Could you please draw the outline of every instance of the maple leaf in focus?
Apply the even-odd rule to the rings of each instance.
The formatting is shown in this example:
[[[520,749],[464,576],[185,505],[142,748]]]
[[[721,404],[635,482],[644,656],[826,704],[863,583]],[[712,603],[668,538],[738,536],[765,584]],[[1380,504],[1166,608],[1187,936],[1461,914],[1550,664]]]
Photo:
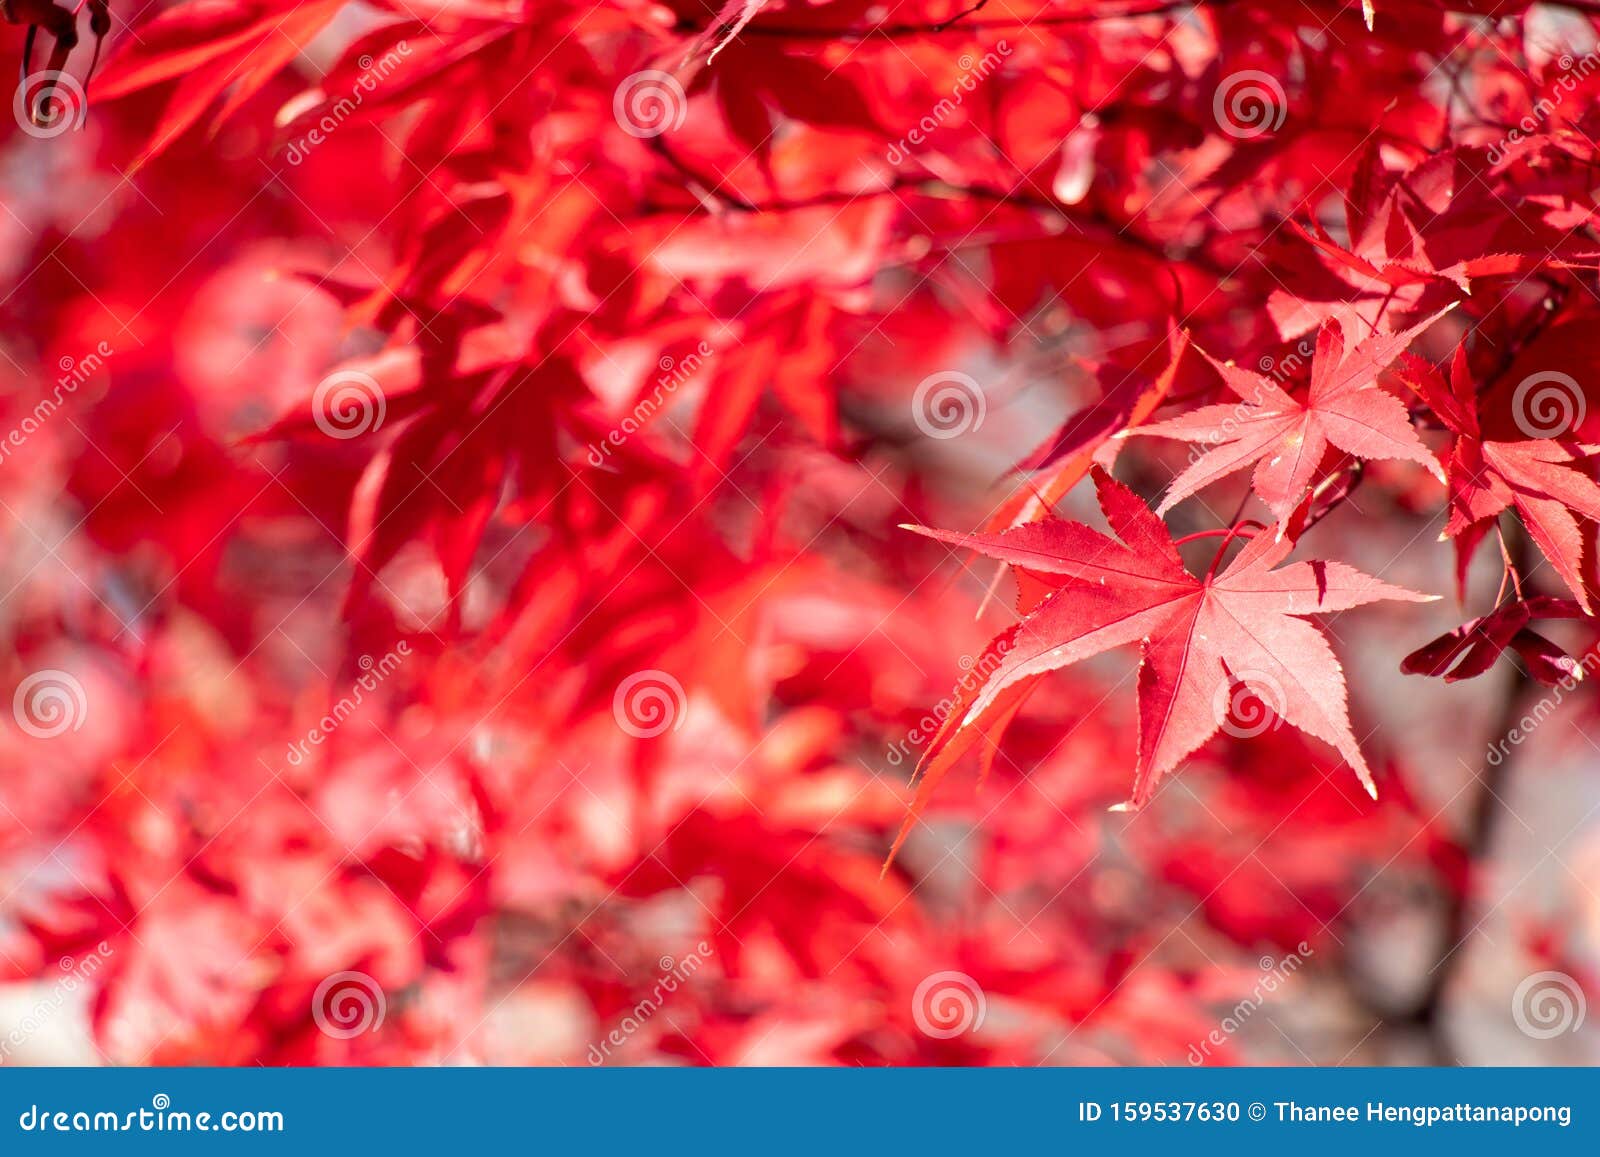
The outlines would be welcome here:
[[[1145,434],[1215,446],[1174,479],[1157,511],[1160,515],[1204,487],[1255,463],[1252,487],[1283,526],[1315,478],[1329,444],[1362,459],[1399,459],[1419,462],[1444,482],[1442,469],[1415,432],[1403,402],[1377,385],[1377,375],[1442,314],[1443,310],[1417,326],[1396,334],[1371,336],[1347,352],[1342,328],[1337,321],[1325,322],[1318,334],[1307,401],[1303,404],[1268,377],[1208,358],[1243,404],[1214,404],[1170,420],[1131,428],[1126,435]]]
[[[1011,565],[1048,589],[1020,622],[996,639],[975,669],[989,674],[963,690],[921,763],[922,781],[899,845],[945,771],[980,736],[999,738],[991,723],[1007,721],[1038,677],[1122,645],[1140,642],[1138,756],[1131,808],[1147,803],[1161,779],[1223,726],[1241,684],[1270,704],[1281,719],[1336,748],[1375,796],[1371,774],[1350,728],[1343,670],[1324,634],[1303,617],[1343,610],[1380,600],[1429,601],[1434,597],[1395,587],[1338,562],[1316,561],[1278,567],[1294,547],[1294,539],[1262,531],[1226,566],[1197,580],[1184,566],[1168,530],[1139,497],[1097,467],[1092,471],[1101,508],[1117,536],[1116,540],[1080,523],[1058,520],[1034,523],[999,534],[967,534],[907,527],[939,541],[976,550]]]
[[[1600,485],[1583,469],[1594,456],[1595,448],[1563,436],[1531,437],[1511,442],[1483,437],[1464,346],[1457,347],[1448,380],[1433,366],[1414,358],[1406,360],[1404,376],[1456,438],[1448,463],[1450,517],[1442,537],[1458,540],[1458,584],[1464,585],[1466,567],[1475,549],[1503,511],[1514,507],[1532,538],[1589,615],[1595,612],[1584,570],[1586,529],[1582,519],[1600,521]],[[1537,434],[1536,414],[1522,424]]]
[[[1509,646],[1522,658],[1530,676],[1547,685],[1554,685],[1565,679],[1581,680],[1584,676],[1583,666],[1549,639],[1530,629],[1527,624],[1536,619],[1583,618],[1585,611],[1576,601],[1548,596],[1536,596],[1529,599],[1518,599],[1457,627],[1406,656],[1400,665],[1404,673],[1443,677],[1447,683],[1475,677],[1486,672]]]

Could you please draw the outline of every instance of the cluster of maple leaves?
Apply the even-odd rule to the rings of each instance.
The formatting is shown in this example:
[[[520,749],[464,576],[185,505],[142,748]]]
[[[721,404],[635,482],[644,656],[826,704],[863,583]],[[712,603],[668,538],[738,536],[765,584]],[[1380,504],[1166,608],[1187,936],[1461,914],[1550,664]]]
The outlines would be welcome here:
[[[68,729],[0,727],[0,973],[28,979],[104,943],[91,1009],[95,1048],[113,1062],[576,1062],[632,1013],[617,1060],[747,1063],[1180,1061],[1270,954],[1307,944],[1336,973],[1346,930],[1417,883],[1465,903],[1481,849],[1408,779],[1316,618],[1380,602],[1374,663],[1453,681],[1499,669],[1555,685],[1577,678],[1595,604],[1600,300],[1600,26],[1587,5],[1355,0],[906,0],[902,3],[654,0],[182,0],[114,13],[83,126],[61,134],[19,117],[1,171],[6,423],[55,405],[2,460],[4,688],[42,669],[70,674],[84,705]],[[328,977],[370,977],[385,1010],[373,1032],[330,1033],[313,1006]],[[985,998],[982,1024],[930,1033],[920,984],[956,972]],[[639,999],[702,941],[705,965],[648,1018]],[[1429,554],[1454,550],[1456,589],[1422,589]],[[1138,670],[1079,663],[1137,644]],[[953,382],[956,425],[928,407]]]

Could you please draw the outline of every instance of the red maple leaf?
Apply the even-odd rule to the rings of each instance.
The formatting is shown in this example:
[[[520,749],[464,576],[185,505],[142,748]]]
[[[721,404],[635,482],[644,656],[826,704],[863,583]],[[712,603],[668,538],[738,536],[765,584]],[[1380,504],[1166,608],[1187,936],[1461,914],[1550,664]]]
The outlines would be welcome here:
[[[1583,607],[1571,600],[1542,595],[1527,599],[1517,599],[1456,628],[1409,654],[1400,665],[1405,673],[1443,677],[1447,683],[1474,677],[1487,671],[1509,646],[1522,658],[1531,677],[1552,686],[1566,679],[1581,680],[1585,673],[1583,665],[1550,640],[1527,627],[1534,619],[1583,618]]]
[[[1600,521],[1600,485],[1582,469],[1594,455],[1594,448],[1553,430],[1550,435],[1507,442],[1483,437],[1464,346],[1457,348],[1448,380],[1437,369],[1416,359],[1405,359],[1405,378],[1456,437],[1448,463],[1450,518],[1442,537],[1458,539],[1458,577],[1463,577],[1470,556],[1500,513],[1513,506],[1536,543],[1588,614],[1594,611],[1583,569],[1586,532],[1582,519]],[[1527,430],[1542,433],[1533,415]]]
[[[1079,523],[1060,520],[1032,523],[997,535],[956,533],[911,526],[916,533],[992,556],[1051,588],[1016,625],[990,644],[990,652],[975,669],[989,673],[962,693],[921,763],[923,778],[908,824],[913,821],[951,762],[981,736],[995,737],[1039,676],[1125,644],[1140,643],[1138,762],[1130,806],[1137,809],[1150,799],[1160,779],[1221,729],[1242,684],[1270,703],[1279,718],[1337,748],[1373,795],[1373,780],[1350,727],[1343,670],[1323,633],[1303,616],[1339,611],[1382,599],[1430,601],[1432,597],[1395,587],[1338,562],[1314,561],[1279,567],[1295,544],[1280,534],[1259,533],[1227,566],[1195,579],[1184,566],[1168,530],[1138,496],[1097,467],[1092,471],[1100,505],[1120,542]]]
[[[1157,511],[1161,513],[1208,485],[1255,463],[1253,488],[1282,524],[1313,482],[1329,444],[1362,459],[1401,459],[1419,462],[1444,481],[1439,464],[1417,436],[1403,402],[1377,385],[1377,376],[1421,332],[1441,316],[1442,311],[1417,326],[1396,334],[1374,335],[1347,352],[1340,323],[1326,321],[1318,334],[1308,398],[1303,404],[1272,379],[1207,357],[1242,403],[1209,405],[1171,420],[1141,426],[1126,432],[1167,437],[1214,446],[1175,478]]]

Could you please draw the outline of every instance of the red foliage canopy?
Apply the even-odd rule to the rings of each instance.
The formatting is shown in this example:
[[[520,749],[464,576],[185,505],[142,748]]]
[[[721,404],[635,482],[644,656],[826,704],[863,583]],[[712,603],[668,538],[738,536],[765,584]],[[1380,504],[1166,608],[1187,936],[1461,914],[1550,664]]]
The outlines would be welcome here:
[[[1574,677],[1594,606],[1600,238],[1596,238],[1600,41],[1588,2],[1026,0],[605,0],[183,0],[115,11],[110,52],[87,91],[61,17],[6,11],[56,28],[50,77],[22,87],[3,182],[7,542],[4,671],[17,708],[0,741],[0,965],[16,979],[95,951],[94,1046],[115,1062],[685,1061],[690,1063],[1164,1060],[1184,1057],[1265,954],[1295,951],[1344,968],[1342,933],[1396,900],[1371,879],[1431,880],[1459,940],[1486,830],[1453,827],[1379,719],[1390,675]],[[1436,1021],[1442,978],[1410,1013],[1363,995],[1372,1021]],[[345,1032],[333,984],[355,983],[375,1024]],[[947,1032],[933,996],[953,978],[975,1025]],[[1439,586],[1440,537],[1453,541],[1458,599],[1419,607]],[[992,779],[978,794],[947,778],[969,756]],[[1080,662],[1138,643],[1139,669]],[[1529,628],[1534,618],[1570,621],[1562,647]]]

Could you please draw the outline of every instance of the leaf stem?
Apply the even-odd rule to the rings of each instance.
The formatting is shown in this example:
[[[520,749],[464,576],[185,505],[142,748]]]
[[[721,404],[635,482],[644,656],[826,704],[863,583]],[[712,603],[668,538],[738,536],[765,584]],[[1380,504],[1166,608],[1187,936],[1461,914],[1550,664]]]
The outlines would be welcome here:
[[[1235,537],[1250,538],[1258,531],[1266,529],[1265,525],[1252,519],[1240,523],[1233,527],[1204,530],[1189,533],[1175,540],[1174,545],[1181,546],[1206,538],[1225,536],[1230,540]],[[1246,531],[1246,527],[1252,528]]]
[[[1495,528],[1504,567],[1500,586],[1495,605],[1498,606],[1504,593],[1506,577],[1510,577],[1517,601],[1523,600],[1523,594],[1518,566],[1512,555],[1506,539],[1503,524],[1500,518],[1496,517]]]
[[[1253,531],[1248,531],[1246,527],[1253,526],[1264,531],[1264,526],[1254,520],[1246,520],[1235,524],[1224,531],[1224,537],[1215,554],[1205,577],[1207,582],[1217,573],[1229,545],[1236,538],[1248,538],[1253,537]]]

